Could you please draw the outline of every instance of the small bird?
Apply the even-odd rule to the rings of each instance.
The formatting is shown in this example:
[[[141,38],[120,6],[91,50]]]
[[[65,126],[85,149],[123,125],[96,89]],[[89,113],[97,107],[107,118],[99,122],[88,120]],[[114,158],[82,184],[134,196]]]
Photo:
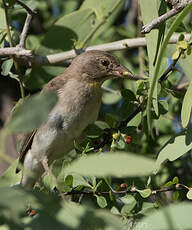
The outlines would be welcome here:
[[[62,157],[71,151],[74,147],[74,140],[78,139],[83,131],[89,124],[94,122],[97,118],[101,103],[101,86],[104,81],[110,78],[117,77],[133,77],[133,75],[126,67],[122,66],[118,60],[112,55],[103,51],[92,50],[83,53],[74,58],[71,64],[64,72],[47,83],[43,90],[55,90],[58,95],[58,101],[50,113],[47,121],[36,130],[24,137],[21,145],[19,162],[23,165],[23,169],[21,183],[22,186],[29,189],[33,188],[34,184],[42,175],[44,171],[42,164],[42,160],[46,157],[49,165],[55,160]]]

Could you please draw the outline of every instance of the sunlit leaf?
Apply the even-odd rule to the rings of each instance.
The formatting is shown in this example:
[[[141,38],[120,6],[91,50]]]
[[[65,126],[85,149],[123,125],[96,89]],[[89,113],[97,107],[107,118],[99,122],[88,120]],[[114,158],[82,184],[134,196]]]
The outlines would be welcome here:
[[[192,99],[191,101],[192,95],[192,82],[191,82],[184,97],[181,111],[181,119],[183,127],[187,127],[187,126],[189,122],[191,113],[192,105]]]
[[[66,172],[71,173],[75,173],[83,175],[92,175],[101,177],[109,175],[117,176],[118,177],[133,176],[137,176],[148,175],[152,173],[154,169],[154,161],[148,158],[129,153],[117,152],[113,153],[105,153],[98,155],[99,154],[94,154],[83,157],[75,161],[69,166],[65,169]]]
[[[171,204],[170,206],[157,210],[159,211],[152,212],[146,217],[140,220],[132,230],[136,230],[145,229],[141,226],[147,226],[147,229],[153,230],[157,230],[162,229],[160,230],[180,229],[191,229],[191,219],[192,205],[191,203],[183,202],[184,203],[176,204]]]

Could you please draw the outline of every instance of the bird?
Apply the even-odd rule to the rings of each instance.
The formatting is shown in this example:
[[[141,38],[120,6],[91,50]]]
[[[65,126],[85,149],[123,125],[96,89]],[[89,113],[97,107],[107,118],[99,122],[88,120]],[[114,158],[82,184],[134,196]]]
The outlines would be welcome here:
[[[111,78],[122,78],[133,77],[133,75],[129,69],[120,64],[119,60],[111,54],[107,52],[99,50],[90,50],[82,53],[74,58],[70,66],[60,75],[54,78],[47,83],[41,91],[52,90],[58,94],[58,101],[49,114],[47,121],[42,124],[38,129],[30,133],[25,134],[21,143],[20,151],[19,164],[22,164],[22,175],[20,183],[22,187],[29,189],[33,189],[34,185],[42,176],[44,172],[44,168],[42,165],[42,160],[47,157],[48,165],[51,165],[54,160],[61,158],[71,151],[74,147],[74,140],[78,140],[85,128],[96,120],[100,109],[102,92],[101,87],[104,81]]]

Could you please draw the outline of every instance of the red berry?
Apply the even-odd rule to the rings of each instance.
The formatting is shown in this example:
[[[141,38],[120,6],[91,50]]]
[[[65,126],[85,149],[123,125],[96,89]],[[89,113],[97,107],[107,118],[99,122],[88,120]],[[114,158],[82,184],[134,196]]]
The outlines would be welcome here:
[[[119,186],[123,189],[125,189],[127,187],[125,183],[123,183]]]
[[[30,211],[29,216],[35,216],[37,214],[36,210],[31,210],[31,213]]]
[[[133,141],[131,136],[127,136],[125,139],[125,142],[129,144],[129,143],[133,143],[131,142]]]

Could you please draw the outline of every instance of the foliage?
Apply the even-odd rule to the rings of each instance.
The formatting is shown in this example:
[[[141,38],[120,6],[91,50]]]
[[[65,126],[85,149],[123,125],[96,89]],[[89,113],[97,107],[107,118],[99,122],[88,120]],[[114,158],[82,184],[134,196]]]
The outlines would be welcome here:
[[[49,113],[57,101],[57,95],[53,92],[42,93],[20,100],[13,110],[12,114],[1,133],[0,144],[0,158],[12,163],[5,173],[0,177],[0,230],[9,229],[66,229],[70,230],[85,229],[105,230],[112,229],[151,229],[191,229],[192,194],[191,169],[192,130],[191,121],[192,96],[191,69],[191,41],[184,41],[184,35],[191,32],[192,26],[189,21],[188,15],[192,7],[190,3],[183,11],[146,35],[147,48],[131,49],[113,53],[119,58],[120,62],[129,68],[136,75],[141,75],[142,79],[137,81],[116,79],[106,81],[103,86],[109,90],[103,90],[102,106],[98,120],[84,131],[85,139],[81,142],[75,140],[75,150],[71,151],[68,156],[53,163],[50,173],[44,176],[33,191],[26,191],[15,184],[20,180],[21,174],[15,174],[17,162],[6,156],[4,142],[7,134],[24,133],[38,128],[47,118]],[[68,0],[64,1],[54,0],[22,0],[27,6],[37,11],[40,16],[32,22],[26,42],[26,48],[40,55],[54,54],[72,49],[81,49],[93,45],[102,44],[127,38],[133,38],[140,34],[140,22],[136,20],[131,25],[126,20],[129,14],[129,9],[127,14],[128,1],[122,0]],[[32,93],[40,89],[51,79],[65,70],[66,66],[42,66],[30,68],[24,64],[19,63],[19,72],[15,64],[16,60],[9,56],[1,58],[1,78],[11,77],[20,82],[28,92]],[[0,3],[0,48],[11,45],[8,33],[10,27],[12,43],[16,46],[19,41],[19,34],[25,21],[26,11],[15,0],[5,0]],[[152,19],[170,10],[166,1],[160,0],[140,0],[141,17],[144,24],[150,23]],[[166,77],[163,81],[157,82],[173,61],[178,61],[177,65]],[[177,44],[169,44],[168,42],[172,34],[176,32],[180,35]],[[8,10],[10,24],[8,28],[4,15],[5,9],[4,1]],[[180,88],[184,80],[190,83],[186,86]],[[136,114],[132,115],[139,106],[143,108]]]

